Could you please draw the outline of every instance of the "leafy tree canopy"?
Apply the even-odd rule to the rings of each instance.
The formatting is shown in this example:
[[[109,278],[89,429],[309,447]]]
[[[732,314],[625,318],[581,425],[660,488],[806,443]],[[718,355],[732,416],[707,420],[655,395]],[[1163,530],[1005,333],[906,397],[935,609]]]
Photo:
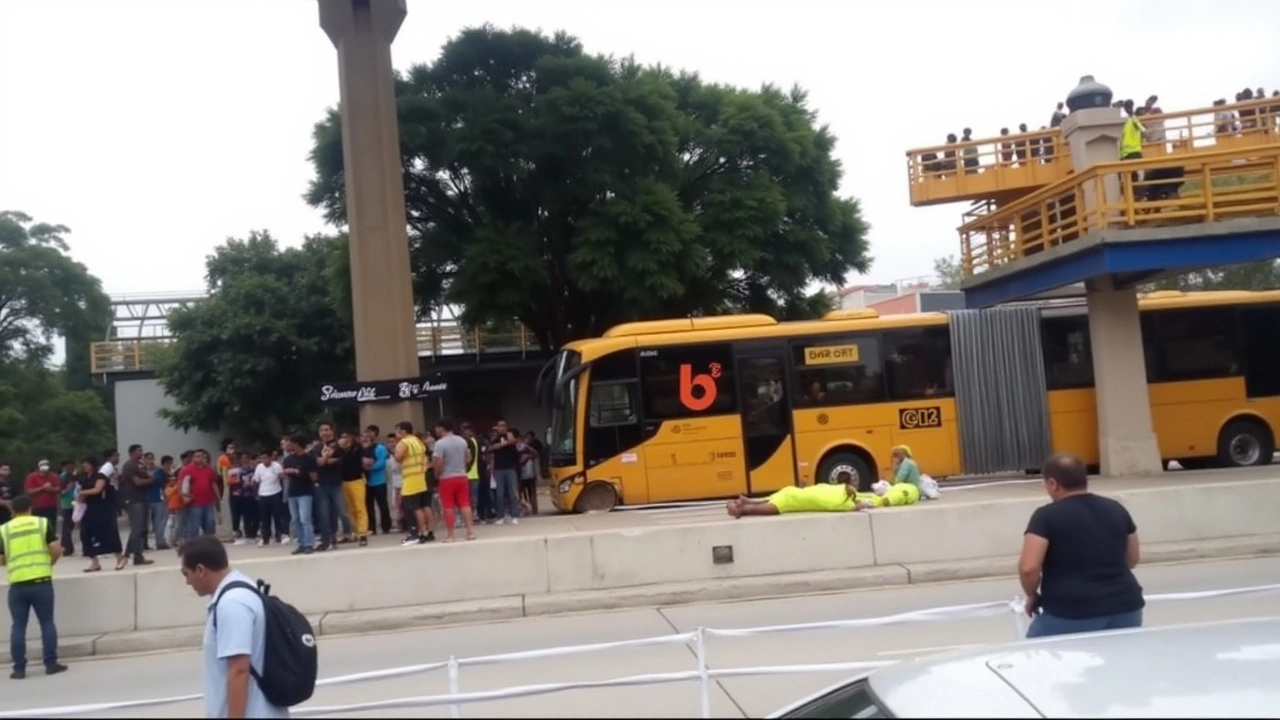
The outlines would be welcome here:
[[[447,43],[436,62],[414,66],[396,82],[413,278],[420,315],[444,303],[462,305],[466,322],[476,324],[519,318],[548,346],[591,335],[626,320],[738,311],[761,311],[788,317],[809,315],[830,307],[830,295],[806,290],[816,282],[840,286],[848,273],[869,268],[865,225],[856,200],[838,195],[842,169],[832,155],[836,138],[817,121],[804,92],[765,86],[755,92],[704,82],[697,75],[586,54],[575,37],[484,27],[469,29]],[[340,119],[333,110],[314,128],[314,177],[307,196],[339,228],[346,223]]]
[[[935,279],[931,289],[942,290],[959,290],[964,278],[963,269],[954,255],[936,258],[933,263],[933,272]]]
[[[57,462],[98,453],[113,443],[114,430],[111,416],[97,391],[71,389],[88,385],[87,342],[103,335],[111,320],[109,301],[96,277],[68,255],[65,237],[70,231],[65,226],[35,222],[29,215],[14,211],[0,211],[0,462],[10,464],[19,480],[41,457]],[[83,357],[68,356],[68,369],[75,365],[82,369],[76,375],[60,373],[48,366],[53,336],[63,336],[71,346],[84,348]]]
[[[347,248],[345,237],[309,236],[299,248],[281,248],[268,232],[254,232],[244,239],[231,238],[205,262],[209,298],[170,313],[167,324],[176,339],[168,352],[157,354],[159,379],[178,409],[162,411],[174,428],[230,432],[239,438],[264,440],[309,423],[323,412],[316,393],[321,384],[350,377],[354,372],[349,302],[343,305],[346,283],[335,282],[335,266],[345,268]]]
[[[102,291],[100,280],[90,274],[85,266],[70,257],[64,236],[70,232],[66,226],[35,222],[25,213],[0,210],[0,360],[9,360],[33,354],[47,356],[53,336],[61,335],[74,341],[102,336],[110,322],[109,298]]]

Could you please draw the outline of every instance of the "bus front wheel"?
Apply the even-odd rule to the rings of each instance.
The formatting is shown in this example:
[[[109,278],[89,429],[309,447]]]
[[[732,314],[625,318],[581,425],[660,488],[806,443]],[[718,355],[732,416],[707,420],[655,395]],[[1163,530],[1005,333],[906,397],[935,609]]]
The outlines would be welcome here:
[[[820,465],[817,482],[834,484],[846,482],[845,476],[851,476],[860,492],[869,492],[872,484],[877,480],[866,460],[856,453],[844,451],[833,453],[825,458]]]
[[[1271,463],[1275,450],[1274,441],[1268,428],[1258,422],[1249,420],[1236,420],[1224,427],[1220,435],[1218,446],[1218,460],[1220,465],[1228,467],[1241,467],[1267,465]]]
[[[618,504],[617,492],[611,484],[604,482],[593,482],[584,488],[575,502],[574,508],[577,513],[600,513],[612,511]]]

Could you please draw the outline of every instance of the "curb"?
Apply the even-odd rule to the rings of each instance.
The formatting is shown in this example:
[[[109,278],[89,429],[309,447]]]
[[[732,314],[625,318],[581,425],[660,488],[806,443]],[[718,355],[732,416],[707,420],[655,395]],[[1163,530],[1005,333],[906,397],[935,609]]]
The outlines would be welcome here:
[[[483,600],[361,611],[336,612],[308,617],[319,637],[420,630],[435,627],[510,620],[549,615],[741,601],[1008,577],[1014,576],[1014,558],[1000,557],[953,562],[866,567],[844,570],[738,578],[706,583],[677,583],[569,593],[497,597]],[[128,655],[199,648],[203,640],[204,625],[60,639],[59,654],[61,659]],[[1171,564],[1215,559],[1224,560],[1280,555],[1280,533],[1271,535],[1156,544],[1143,547],[1142,565]],[[0,649],[0,663],[11,662],[7,647]]]

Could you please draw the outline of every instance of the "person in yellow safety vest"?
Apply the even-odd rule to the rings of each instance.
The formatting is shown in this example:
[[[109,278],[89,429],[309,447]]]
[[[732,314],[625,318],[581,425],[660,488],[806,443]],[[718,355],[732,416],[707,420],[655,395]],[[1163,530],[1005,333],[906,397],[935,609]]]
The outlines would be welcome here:
[[[1137,117],[1145,113],[1140,107],[1136,112],[1132,99],[1124,101],[1122,107],[1126,117],[1119,143],[1119,159],[1123,161],[1132,160],[1141,160],[1143,156],[1143,135],[1146,129]],[[1142,179],[1142,171],[1135,171],[1132,175],[1131,193],[1135,201],[1141,201],[1145,194],[1145,188],[1139,184]]]
[[[26,678],[26,633],[30,612],[34,610],[41,629],[43,659],[47,674],[52,675],[67,671],[67,666],[59,663],[57,655],[57,633],[54,616],[53,566],[62,555],[59,542],[47,542],[47,518],[33,516],[31,499],[25,495],[12,499],[11,508],[15,517],[0,527],[0,563],[6,567],[9,586],[8,603],[12,618],[10,649],[13,666],[10,679]]]

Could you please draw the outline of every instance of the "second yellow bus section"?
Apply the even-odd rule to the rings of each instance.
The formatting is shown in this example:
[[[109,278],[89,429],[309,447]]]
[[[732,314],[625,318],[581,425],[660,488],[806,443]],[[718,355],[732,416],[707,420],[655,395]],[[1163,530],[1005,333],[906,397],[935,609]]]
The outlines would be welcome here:
[[[577,497],[592,484],[611,486],[617,504],[634,505],[765,494],[786,486],[826,481],[843,469],[874,480],[890,475],[890,449],[896,445],[910,445],[923,471],[939,479],[965,473],[956,400],[951,392],[914,400],[804,407],[799,377],[812,368],[798,355],[783,371],[788,413],[786,432],[764,462],[749,472],[743,408],[729,414],[655,422],[648,438],[626,451],[585,468],[577,461],[553,469],[552,500],[561,511],[584,510]],[[1153,422],[1163,459],[1206,459],[1220,454],[1223,428],[1252,427],[1266,451],[1274,448],[1274,428],[1280,425],[1280,396],[1249,398],[1242,375],[1149,384]],[[840,339],[861,334],[948,326],[947,316],[939,313],[874,317],[873,313],[836,311],[829,320],[753,325],[743,315],[738,327],[668,332],[582,341],[569,346],[582,354],[584,364],[618,350],[784,339],[799,347],[838,352],[849,348]],[[1084,387],[1046,390],[1049,447],[1078,453],[1087,463],[1096,464],[1100,458],[1094,389]],[[1142,301],[1143,311],[1272,305],[1280,303],[1280,292],[1157,293]],[[579,459],[588,419],[588,382],[577,385],[576,448]]]

